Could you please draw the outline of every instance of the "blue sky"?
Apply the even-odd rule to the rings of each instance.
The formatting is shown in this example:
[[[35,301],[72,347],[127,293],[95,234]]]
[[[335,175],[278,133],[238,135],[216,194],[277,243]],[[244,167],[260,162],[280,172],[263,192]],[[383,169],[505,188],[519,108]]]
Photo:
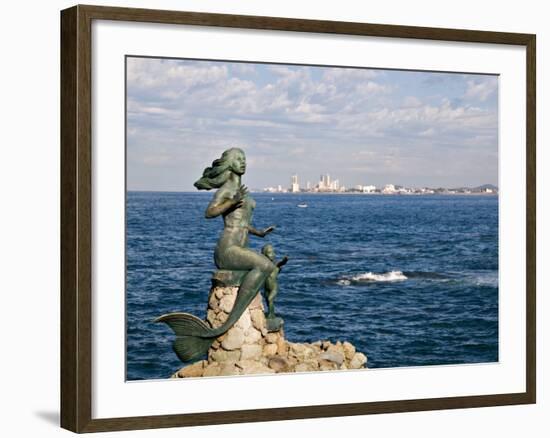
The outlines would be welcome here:
[[[247,154],[248,168],[244,181],[251,189],[278,185],[289,186],[291,174],[298,173],[300,184],[317,182],[321,173],[328,173],[347,186],[360,184],[444,187],[473,186],[488,183],[498,185],[498,77],[489,75],[303,66],[229,62],[181,60],[129,57],[127,61],[127,172],[129,190],[193,191],[193,183],[210,163],[228,147],[242,147]]]

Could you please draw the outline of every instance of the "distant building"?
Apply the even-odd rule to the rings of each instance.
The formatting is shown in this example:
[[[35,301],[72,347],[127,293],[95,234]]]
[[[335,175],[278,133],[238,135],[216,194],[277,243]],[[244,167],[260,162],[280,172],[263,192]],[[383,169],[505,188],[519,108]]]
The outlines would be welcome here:
[[[297,175],[293,175],[291,179],[291,192],[294,193],[300,192],[300,189],[298,181],[298,177]]]
[[[327,189],[328,187],[326,183],[326,175],[322,175],[324,174],[320,175],[320,180],[318,185],[319,191],[323,191]]]
[[[449,195],[462,194],[498,194],[498,188],[489,184],[473,188],[467,187],[451,188],[437,187],[439,188],[421,187],[410,187],[391,184],[387,184],[381,188],[378,188],[374,185],[358,185],[348,188],[344,185],[340,183],[339,179],[331,179],[330,174],[321,174],[318,184],[313,184],[308,181],[305,187],[300,187],[299,183],[298,174],[291,175],[291,186],[287,188],[280,185],[262,188],[264,192],[275,193],[285,193],[289,192],[296,193],[300,192],[319,193],[343,193],[347,192],[364,193],[379,193],[397,195],[404,195],[445,194]]]
[[[320,180],[318,186],[319,191],[330,191],[332,190],[330,176],[329,174],[323,174],[320,176]]]

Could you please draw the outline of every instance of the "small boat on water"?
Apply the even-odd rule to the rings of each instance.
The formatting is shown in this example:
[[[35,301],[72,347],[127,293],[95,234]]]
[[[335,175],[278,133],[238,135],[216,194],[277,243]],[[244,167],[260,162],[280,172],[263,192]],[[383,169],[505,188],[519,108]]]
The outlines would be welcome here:
[[[307,208],[308,206],[308,204],[306,203],[301,203],[297,204],[297,207],[303,208]]]

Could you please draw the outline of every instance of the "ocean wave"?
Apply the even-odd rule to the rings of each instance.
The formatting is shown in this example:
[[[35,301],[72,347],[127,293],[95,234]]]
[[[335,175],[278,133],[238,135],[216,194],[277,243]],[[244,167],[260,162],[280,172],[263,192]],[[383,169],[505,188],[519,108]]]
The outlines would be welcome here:
[[[353,283],[374,282],[388,282],[403,281],[409,278],[400,271],[391,271],[389,272],[379,274],[371,272],[362,273],[351,277],[344,277],[338,280],[338,284],[346,286]]]
[[[499,288],[499,278],[498,271],[490,271],[488,272],[479,272],[470,274],[470,281],[477,286]]]
[[[428,271],[412,271],[408,272],[404,272],[404,274],[407,278],[423,280],[434,281],[448,281],[453,279],[457,276],[450,274],[445,274]]]

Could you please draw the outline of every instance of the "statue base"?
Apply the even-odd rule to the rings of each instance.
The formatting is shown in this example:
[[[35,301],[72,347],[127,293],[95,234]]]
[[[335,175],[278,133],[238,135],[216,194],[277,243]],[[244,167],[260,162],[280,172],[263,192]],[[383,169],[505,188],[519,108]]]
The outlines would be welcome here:
[[[235,324],[224,334],[215,340],[208,352],[208,358],[184,367],[174,374],[173,378],[282,373],[287,372],[339,370],[364,368],[367,361],[366,355],[357,352],[354,346],[347,342],[318,341],[311,344],[293,343],[285,341],[282,318],[276,317],[266,319],[264,306],[260,292],[254,299]],[[217,270],[212,279],[212,286],[209,296],[206,321],[213,328],[220,326],[226,321],[235,301],[240,283],[247,271],[239,271]]]
[[[282,318],[278,317],[274,316],[276,317],[267,317],[266,320],[266,327],[269,333],[270,332],[275,332],[281,330],[285,321]]]

